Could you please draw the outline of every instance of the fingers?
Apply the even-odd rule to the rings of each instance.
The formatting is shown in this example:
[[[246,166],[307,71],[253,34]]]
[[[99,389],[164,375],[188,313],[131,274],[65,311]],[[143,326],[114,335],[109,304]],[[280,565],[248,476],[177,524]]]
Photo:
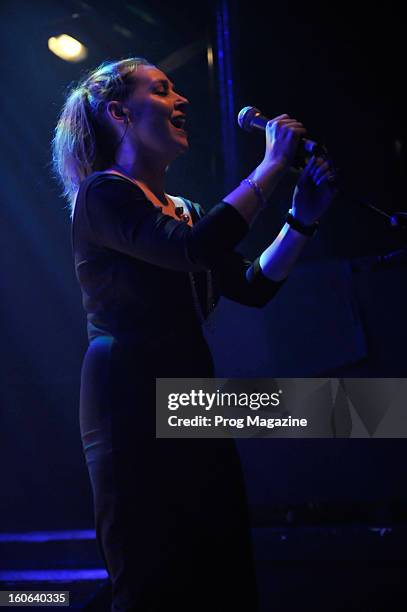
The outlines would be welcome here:
[[[293,133],[298,137],[305,134],[306,130],[302,123],[290,117],[286,114],[283,114],[269,121],[267,125],[267,129],[275,135],[279,134],[284,135],[288,133]]]
[[[272,123],[276,121],[289,118],[289,115],[287,114],[282,114],[270,120],[268,123]]]
[[[287,114],[282,114],[268,121],[268,124],[274,125],[272,124],[284,125],[285,123],[292,122],[297,122],[297,120],[292,118]]]
[[[315,185],[318,186],[325,181],[333,183],[335,180],[335,172],[329,161],[323,158],[313,156],[310,160],[303,172],[303,178],[305,179],[307,176],[312,179]]]
[[[314,180],[313,179],[312,173],[315,171],[316,167],[316,157],[312,156],[308,161],[302,173],[300,178],[300,182],[303,183],[308,179]]]
[[[317,158],[316,163],[316,167],[313,173],[312,174],[313,179],[316,185],[318,186],[323,179],[325,176],[326,178],[330,171],[329,169],[329,165],[327,161],[320,158]]]
[[[266,148],[265,159],[271,163],[281,163],[285,167],[290,167],[295,156],[300,138],[306,133],[306,130],[301,122],[285,114],[268,121],[266,128]]]

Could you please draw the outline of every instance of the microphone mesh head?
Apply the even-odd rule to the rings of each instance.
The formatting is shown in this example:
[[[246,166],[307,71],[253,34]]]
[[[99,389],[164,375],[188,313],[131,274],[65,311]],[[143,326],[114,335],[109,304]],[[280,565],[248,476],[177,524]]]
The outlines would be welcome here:
[[[246,106],[239,111],[238,118],[238,123],[241,128],[249,132],[253,131],[253,128],[251,124],[252,119],[258,114],[261,114],[259,110],[252,106]]]

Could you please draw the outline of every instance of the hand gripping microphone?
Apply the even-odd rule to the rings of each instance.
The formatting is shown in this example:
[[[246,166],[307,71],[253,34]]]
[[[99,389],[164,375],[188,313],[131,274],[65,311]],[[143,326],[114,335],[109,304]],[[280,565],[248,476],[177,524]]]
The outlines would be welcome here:
[[[238,123],[241,128],[246,131],[251,132],[255,130],[260,130],[265,131],[267,123],[270,119],[261,114],[260,110],[252,106],[247,106],[242,108],[238,115]],[[299,143],[296,162],[302,163],[308,158],[314,155],[325,157],[327,156],[326,148],[311,140],[302,138]]]

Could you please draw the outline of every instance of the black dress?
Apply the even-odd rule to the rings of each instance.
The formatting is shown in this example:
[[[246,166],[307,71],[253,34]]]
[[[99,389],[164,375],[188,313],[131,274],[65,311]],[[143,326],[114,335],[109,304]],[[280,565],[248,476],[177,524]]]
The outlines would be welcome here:
[[[233,250],[250,228],[242,216],[228,203],[219,203],[206,214],[199,205],[186,201],[194,222],[193,227],[164,214],[148,200],[141,189],[127,179],[112,174],[94,173],[83,182],[78,194],[73,221],[72,236],[76,273],[81,287],[88,324],[89,347],[83,361],[80,403],[80,423],[83,446],[93,491],[97,538],[112,584],[113,597],[112,610],[146,612],[175,610],[179,612],[257,610],[256,584],[251,549],[246,499],[240,462],[234,441],[230,439],[155,439],[155,377],[210,377],[214,375],[212,357],[202,332],[192,294],[189,272],[193,272],[197,295],[204,311],[207,270],[211,268],[216,302],[222,294],[241,303],[261,307],[272,297],[280,286],[263,276],[257,259],[253,264]]]

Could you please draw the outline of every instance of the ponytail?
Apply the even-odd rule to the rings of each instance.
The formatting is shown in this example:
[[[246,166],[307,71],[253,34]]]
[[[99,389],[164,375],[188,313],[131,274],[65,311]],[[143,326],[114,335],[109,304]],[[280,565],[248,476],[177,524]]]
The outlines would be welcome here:
[[[89,74],[69,91],[58,120],[52,142],[52,163],[55,176],[63,186],[63,196],[67,199],[72,217],[77,192],[82,181],[93,172],[106,169],[114,162],[115,138],[112,130],[103,117],[107,103],[111,100],[125,100],[134,85],[134,73],[140,65],[152,65],[143,58],[129,58],[116,62],[105,62]]]

